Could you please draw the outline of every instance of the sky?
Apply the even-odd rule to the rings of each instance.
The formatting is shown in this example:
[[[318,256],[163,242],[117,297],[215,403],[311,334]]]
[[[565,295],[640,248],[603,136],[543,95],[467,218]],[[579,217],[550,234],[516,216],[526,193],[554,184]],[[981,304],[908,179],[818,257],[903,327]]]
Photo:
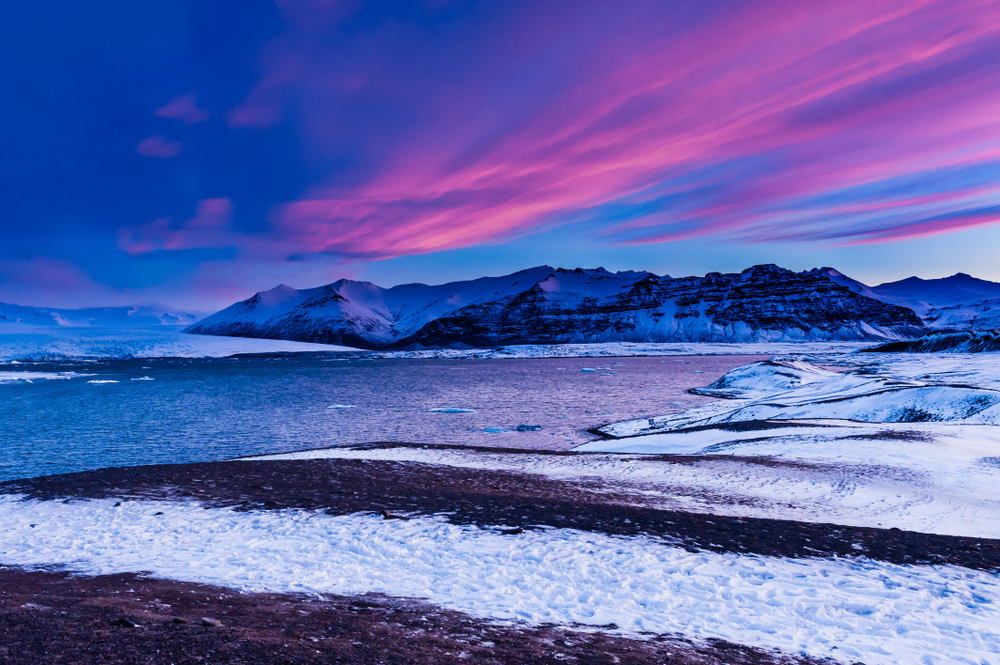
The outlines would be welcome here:
[[[871,285],[915,275],[931,279],[959,272],[1000,280],[1000,1],[964,0],[720,0],[548,1],[174,0],[170,2],[53,1],[0,3],[0,302],[77,308],[153,302],[205,313],[281,283],[305,289],[347,277],[381,284],[432,283],[502,274],[536,265],[646,270],[676,276],[735,271],[764,262],[799,270],[828,265]]]

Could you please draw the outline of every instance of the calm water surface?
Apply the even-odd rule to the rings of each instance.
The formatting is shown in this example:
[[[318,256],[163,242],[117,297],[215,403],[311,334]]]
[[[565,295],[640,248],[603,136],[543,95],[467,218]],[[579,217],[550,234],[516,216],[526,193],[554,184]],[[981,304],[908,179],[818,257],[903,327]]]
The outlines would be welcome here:
[[[687,388],[709,384],[731,368],[760,359],[749,355],[657,358],[453,360],[344,360],[316,357],[140,360],[3,366],[4,371],[74,371],[98,376],[59,380],[0,383],[0,480],[113,466],[221,460],[241,456],[374,441],[396,441],[533,448],[565,449],[593,438],[586,429],[612,421],[681,411],[709,400],[686,393]],[[517,425],[541,425],[540,431],[517,432]],[[470,409],[471,413],[429,412],[441,408]],[[95,385],[91,380],[119,381]],[[601,367],[597,373],[580,370]]]

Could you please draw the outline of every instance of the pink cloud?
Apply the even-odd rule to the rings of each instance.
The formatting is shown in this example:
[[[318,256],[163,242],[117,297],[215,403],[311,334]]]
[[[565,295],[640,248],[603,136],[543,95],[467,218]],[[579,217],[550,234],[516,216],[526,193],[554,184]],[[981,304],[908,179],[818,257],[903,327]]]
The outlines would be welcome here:
[[[976,0],[886,0],[801,2],[786,0],[770,3],[739,3],[685,15],[683,3],[634,3],[625,9],[587,2],[529,8],[496,21],[489,30],[433,39],[398,24],[364,38],[384,49],[368,58],[323,38],[344,18],[334,3],[282,2],[290,27],[261,55],[262,78],[228,119],[235,126],[265,127],[289,119],[297,126],[306,152],[323,159],[359,146],[364,174],[351,181],[318,181],[302,198],[276,209],[273,219],[284,243],[301,251],[384,258],[506,240],[571,220],[594,219],[611,241],[642,243],[712,235],[749,241],[780,237],[820,240],[844,233],[887,241],[895,237],[881,217],[897,214],[900,229],[934,207],[934,214],[966,208],[983,192],[971,193],[969,168],[988,168],[1000,139],[1000,62],[995,56],[1000,35],[1000,4]],[[603,221],[604,206],[649,206],[668,194],[684,204],[665,204],[623,221]],[[388,109],[398,114],[396,125],[348,115],[354,101],[362,108]],[[942,232],[989,221],[956,214],[920,228]],[[898,180],[913,181],[902,194],[863,194],[862,189],[885,187]],[[964,176],[921,182],[922,174],[963,170]]]
[[[136,153],[141,155],[160,158],[170,158],[179,155],[183,149],[183,143],[176,141],[168,140],[161,136],[151,136],[140,142],[136,148]]]
[[[210,113],[206,110],[199,108],[197,104],[197,93],[193,92],[172,98],[169,102],[155,111],[155,116],[178,120],[188,124],[194,124],[206,120],[210,117]]]
[[[131,255],[135,256],[159,250],[182,250],[229,247],[239,242],[239,238],[231,231],[232,204],[229,198],[212,198],[200,201],[194,217],[179,224],[174,224],[172,218],[168,216],[158,218],[144,225],[120,229],[118,233],[118,247]]]

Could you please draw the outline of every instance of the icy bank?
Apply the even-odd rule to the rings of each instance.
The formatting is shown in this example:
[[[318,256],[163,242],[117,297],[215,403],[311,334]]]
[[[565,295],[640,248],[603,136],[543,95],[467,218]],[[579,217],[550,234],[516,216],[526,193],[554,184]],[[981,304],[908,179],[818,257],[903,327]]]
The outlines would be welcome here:
[[[718,355],[757,355],[761,356],[822,354],[833,357],[840,357],[865,348],[865,343],[849,342],[790,342],[724,343],[658,343],[608,342],[585,344],[541,344],[505,345],[492,348],[452,349],[427,349],[404,351],[363,351],[353,355],[358,357],[379,358],[458,359],[571,358],[586,358],[655,356]]]
[[[1000,352],[1000,331],[992,330],[980,331],[930,334],[915,339],[892,342],[863,350],[867,352],[943,353],[987,353]]]
[[[1000,420],[1000,391],[993,389],[933,382],[933,377],[926,381],[873,375],[872,371],[834,372],[799,361],[772,360],[752,364],[735,369],[707,387],[693,390],[696,394],[727,398],[727,402],[690,410],[683,414],[615,423],[599,429],[604,435],[616,437],[756,421],[838,420],[877,423],[942,422],[977,424],[997,424]]]

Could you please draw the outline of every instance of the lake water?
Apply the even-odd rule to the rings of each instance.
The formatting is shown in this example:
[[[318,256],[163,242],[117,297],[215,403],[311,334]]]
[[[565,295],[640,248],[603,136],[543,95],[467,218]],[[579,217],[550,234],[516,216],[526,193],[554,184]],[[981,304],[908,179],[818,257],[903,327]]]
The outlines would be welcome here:
[[[678,412],[709,400],[686,392],[691,387],[706,385],[734,367],[761,359],[748,356],[689,356],[685,357],[469,360],[347,360],[313,356],[272,357],[112,360],[93,363],[38,363],[1,366],[0,371],[67,372],[94,374],[69,380],[0,381],[0,479],[20,478],[112,466],[221,460],[233,457],[375,441],[396,441],[564,450],[593,438],[586,430],[616,420]],[[518,425],[541,426],[537,431],[515,431]],[[462,413],[435,412],[431,409],[464,409]]]

